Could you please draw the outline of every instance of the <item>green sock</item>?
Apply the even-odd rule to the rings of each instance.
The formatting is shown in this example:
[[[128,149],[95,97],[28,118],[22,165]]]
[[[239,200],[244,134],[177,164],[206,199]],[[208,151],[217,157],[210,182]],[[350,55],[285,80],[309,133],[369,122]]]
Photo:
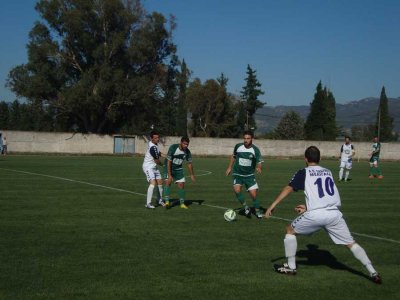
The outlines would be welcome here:
[[[260,207],[260,203],[258,199],[259,198],[254,198],[253,201],[253,206],[257,211]]]
[[[166,185],[163,188],[163,198],[165,202],[169,202],[170,198],[169,199],[170,193],[170,187]]]
[[[235,195],[238,201],[245,207],[247,207],[246,202],[245,204],[245,199],[244,195],[240,192],[239,193],[235,193]]]
[[[184,204],[185,198],[185,191],[184,189],[180,189],[179,188],[178,193],[180,204]]]
[[[377,167],[376,170],[376,174],[377,172],[378,176],[381,176],[382,175],[380,167]]]
[[[375,169],[374,167],[370,167],[370,175],[376,175],[374,174],[375,172],[374,168]]]

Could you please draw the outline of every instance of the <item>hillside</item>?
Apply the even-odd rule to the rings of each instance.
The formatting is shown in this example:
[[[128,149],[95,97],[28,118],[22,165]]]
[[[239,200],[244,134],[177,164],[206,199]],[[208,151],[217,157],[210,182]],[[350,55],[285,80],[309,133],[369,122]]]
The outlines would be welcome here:
[[[358,125],[367,125],[371,123],[375,123],[377,110],[379,105],[379,98],[372,98],[372,97],[356,101],[352,101],[345,104],[336,104],[336,119],[338,126],[341,126],[345,129],[349,129],[353,126]],[[258,110],[255,116],[259,132],[268,132],[274,129],[284,114],[289,111],[292,110],[296,112],[305,120],[306,120],[310,107],[309,105],[302,105],[300,106],[279,106],[271,107],[267,106]],[[394,119],[395,132],[400,132],[400,97],[398,98],[389,98],[389,110],[390,114]]]

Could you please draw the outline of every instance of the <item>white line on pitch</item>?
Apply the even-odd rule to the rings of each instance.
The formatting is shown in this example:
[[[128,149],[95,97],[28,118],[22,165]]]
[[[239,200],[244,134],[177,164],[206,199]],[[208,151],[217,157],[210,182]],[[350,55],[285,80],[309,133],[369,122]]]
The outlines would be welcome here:
[[[33,175],[51,178],[65,181],[78,183],[96,187],[122,192],[143,196],[147,195],[143,193],[139,193],[123,189],[116,188],[88,182],[71,179],[66,178],[57,176],[50,175],[31,172],[11,169],[5,168],[0,168],[2,170],[10,171],[24,174]],[[365,234],[360,233],[352,232],[352,234],[364,237],[400,244],[400,241]],[[228,209],[230,208],[220,206],[205,204],[201,204],[201,206],[206,206],[214,208],[223,209]],[[271,218],[290,222],[292,220],[279,217],[271,216]],[[212,174],[212,172],[206,171],[206,172],[210,172],[204,175]]]

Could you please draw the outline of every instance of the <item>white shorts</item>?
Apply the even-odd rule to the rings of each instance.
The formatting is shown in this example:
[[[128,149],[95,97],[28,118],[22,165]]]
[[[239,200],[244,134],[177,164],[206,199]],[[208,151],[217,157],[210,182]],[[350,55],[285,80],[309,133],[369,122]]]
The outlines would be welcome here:
[[[340,164],[340,168],[345,168],[349,170],[352,169],[352,160],[348,161],[348,159],[344,160],[341,160]]]
[[[143,166],[143,172],[145,173],[147,181],[150,182],[152,180],[162,180],[160,171],[156,168],[144,168]]]
[[[315,232],[321,229],[327,231],[330,237],[335,244],[346,245],[352,244],[354,240],[343,217],[342,213],[338,210],[334,210],[316,209],[318,210],[307,211],[303,214],[296,218],[291,224],[296,234],[305,235],[310,235]]]

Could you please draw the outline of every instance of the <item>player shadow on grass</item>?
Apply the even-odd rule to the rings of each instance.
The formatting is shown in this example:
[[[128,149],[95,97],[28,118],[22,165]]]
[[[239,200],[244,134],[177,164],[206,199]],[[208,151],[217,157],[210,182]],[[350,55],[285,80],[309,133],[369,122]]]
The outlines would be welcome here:
[[[346,265],[337,260],[337,258],[328,251],[320,249],[318,245],[308,244],[307,246],[308,250],[300,250],[296,252],[296,257],[300,258],[304,258],[307,260],[302,260],[300,259],[296,260],[297,265],[308,265],[310,266],[323,265],[327,266],[332,269],[337,270],[341,270],[346,271],[359,276],[369,279],[369,276]],[[272,261],[275,261],[282,258],[279,258]]]
[[[191,206],[192,204],[196,204],[200,205],[206,201],[204,200],[185,200],[184,202],[186,206]],[[170,199],[170,208],[181,205],[179,199],[175,198],[171,198],[173,199]]]

